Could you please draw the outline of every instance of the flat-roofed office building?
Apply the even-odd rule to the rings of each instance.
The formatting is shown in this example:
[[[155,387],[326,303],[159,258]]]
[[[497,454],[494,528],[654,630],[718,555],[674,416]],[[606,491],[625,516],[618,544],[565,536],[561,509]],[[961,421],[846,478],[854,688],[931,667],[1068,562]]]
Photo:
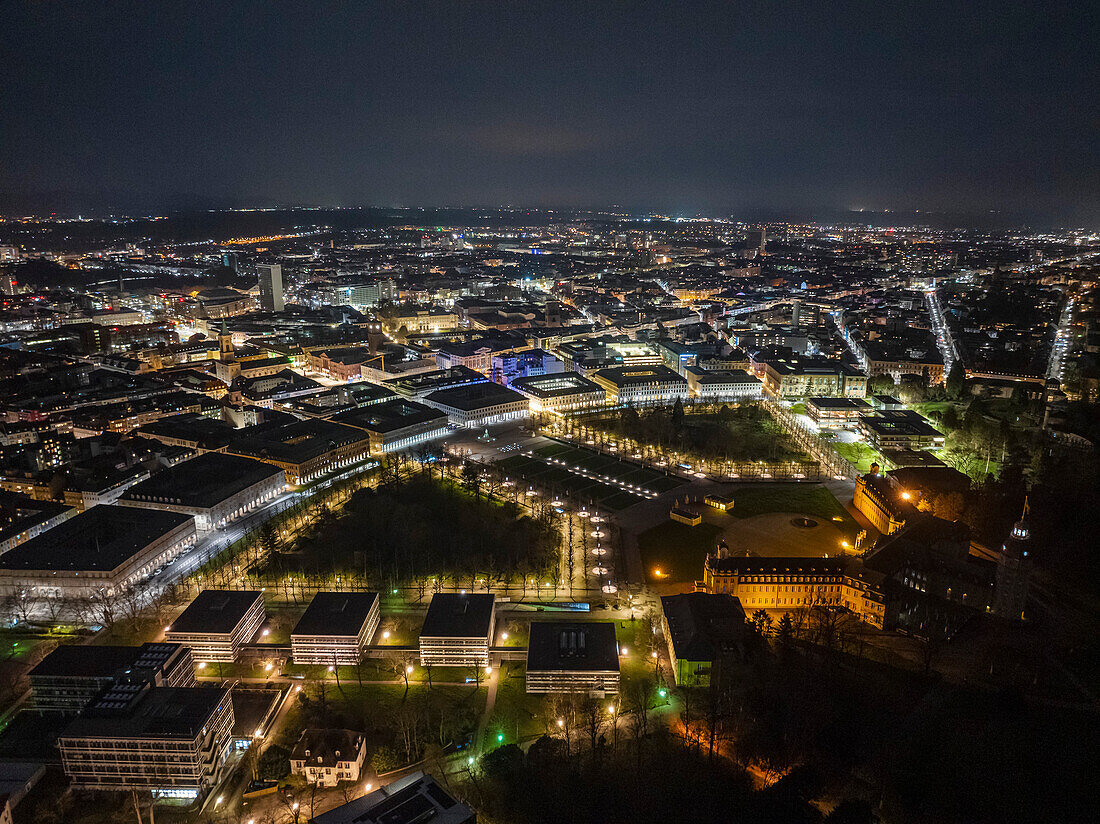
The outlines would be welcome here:
[[[592,379],[599,385],[605,388],[609,402],[614,405],[650,405],[671,404],[678,398],[686,400],[689,395],[688,382],[676,372],[663,365],[613,367],[601,369],[592,374]]]
[[[601,696],[618,693],[620,680],[619,653],[614,624],[609,622],[532,622],[528,648],[526,674],[526,689],[527,693],[582,692]]]
[[[292,485],[304,484],[341,469],[370,458],[370,436],[363,430],[320,419],[308,419],[284,425],[250,427],[246,434],[232,442],[227,448],[228,453],[256,459],[283,469],[288,483]]]
[[[195,685],[193,658],[189,649],[175,643],[149,643],[139,646],[91,646],[80,644],[61,645],[51,652],[29,672],[34,708],[40,711],[78,712],[105,689],[115,683],[146,681],[156,686],[182,687]]]
[[[435,391],[424,397],[424,402],[446,413],[450,423],[465,427],[481,426],[524,417],[529,414],[529,401],[527,397],[509,388],[490,382],[485,382]]]
[[[351,665],[358,664],[380,622],[379,595],[374,593],[318,592],[291,633],[292,657],[295,664],[314,665]]]
[[[594,382],[575,373],[567,372],[519,377],[512,380],[508,386],[529,399],[531,411],[540,412],[544,411],[559,412],[602,407],[606,402],[606,390]]]
[[[210,452],[165,469],[130,488],[118,502],[123,506],[179,512],[194,516],[197,530],[204,532],[218,529],[244,516],[281,494],[286,488],[285,472],[276,466],[249,458]]]
[[[190,647],[195,662],[233,662],[240,646],[250,641],[267,616],[261,591],[203,590],[165,631],[165,640]]]
[[[193,798],[205,794],[222,778],[232,746],[233,708],[229,689],[188,687],[154,687],[147,684],[120,684],[110,688],[64,730],[57,741],[63,768],[73,788],[95,790],[148,790],[167,797]]]
[[[194,517],[186,514],[156,510],[144,511],[122,506],[102,504],[77,515],[0,556],[0,591],[24,590],[33,598],[94,598],[101,595],[114,596],[146,580],[159,568],[194,544],[196,537]]]
[[[419,640],[421,664],[450,666],[489,665],[489,650],[495,627],[495,596],[491,594],[468,594],[438,593],[432,597]]]
[[[418,771],[396,780],[348,803],[325,812],[313,819],[313,824],[422,824],[429,821],[433,824],[477,824],[477,815],[471,808],[453,798],[428,775]]]
[[[377,455],[408,448],[420,443],[446,436],[450,431],[447,414],[441,410],[404,398],[398,398],[392,400],[340,412],[331,418],[336,422],[365,431],[369,435],[371,453]]]

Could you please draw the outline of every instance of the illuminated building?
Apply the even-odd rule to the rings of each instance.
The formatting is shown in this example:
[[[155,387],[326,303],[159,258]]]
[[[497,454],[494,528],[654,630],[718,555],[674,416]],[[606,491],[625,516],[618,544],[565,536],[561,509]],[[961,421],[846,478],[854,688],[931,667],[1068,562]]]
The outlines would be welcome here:
[[[270,312],[282,312],[284,308],[283,279],[282,266],[278,264],[257,264],[256,268],[260,291],[260,306],[262,310]]]
[[[561,412],[602,407],[606,402],[606,390],[598,384],[575,373],[561,373],[514,378],[508,386],[529,399],[531,411],[538,412],[546,411]]]
[[[881,534],[888,535],[898,531],[915,512],[915,502],[906,497],[909,493],[899,487],[890,477],[880,474],[878,464],[873,462],[870,472],[860,476],[856,479],[853,502],[858,511],[862,513]]]
[[[292,657],[296,665],[357,665],[380,622],[379,595],[372,592],[343,593],[339,592],[318,592],[291,633]]]
[[[189,647],[196,662],[234,662],[241,645],[249,642],[267,616],[261,591],[203,590],[165,631],[165,639]]]
[[[674,371],[663,365],[658,364],[650,366],[625,366],[598,370],[591,375],[592,380],[606,390],[609,403],[613,405],[648,405],[671,404],[678,398],[684,401],[689,395],[688,382]]]
[[[534,621],[531,625],[526,668],[526,692],[531,693],[576,692],[602,696],[619,693],[619,649],[616,639],[614,622],[546,622]]]
[[[96,790],[145,790],[169,797],[192,798],[203,795],[222,778],[232,746],[233,708],[229,689],[194,687],[156,687],[146,683],[120,683],[108,689],[65,729],[57,741],[63,769],[73,788]]]
[[[495,630],[495,596],[491,594],[468,594],[436,593],[432,597],[419,639],[420,659],[422,665],[462,666],[466,665],[489,666],[489,646]]]

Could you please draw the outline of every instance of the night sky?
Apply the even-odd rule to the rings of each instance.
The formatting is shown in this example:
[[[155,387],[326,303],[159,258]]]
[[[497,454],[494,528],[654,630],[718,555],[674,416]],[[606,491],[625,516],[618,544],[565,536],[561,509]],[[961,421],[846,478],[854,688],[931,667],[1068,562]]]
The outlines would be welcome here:
[[[754,210],[924,210],[979,214],[997,210],[1070,223],[1100,225],[1100,4],[871,2],[865,3],[520,3],[284,3],[40,2],[0,4],[0,206],[43,200],[60,209],[75,201],[122,208],[289,204],[366,205],[513,205],[749,214]]]

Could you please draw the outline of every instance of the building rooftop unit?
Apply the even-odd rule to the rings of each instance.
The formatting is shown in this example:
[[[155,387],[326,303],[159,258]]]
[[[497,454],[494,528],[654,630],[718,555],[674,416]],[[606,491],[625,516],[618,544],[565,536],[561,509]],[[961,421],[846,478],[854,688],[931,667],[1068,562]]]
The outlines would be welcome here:
[[[533,376],[518,377],[509,382],[512,388],[540,399],[553,398],[577,394],[600,393],[604,391],[603,387],[578,374],[567,372]]]
[[[595,375],[617,386],[624,386],[657,383],[677,383],[687,385],[686,380],[673,370],[666,366],[660,365],[634,365],[600,369]]]
[[[432,598],[420,635],[424,637],[437,638],[484,638],[488,636],[492,620],[495,598],[494,594],[470,594],[436,593]]]
[[[619,671],[618,647],[614,624],[610,622],[546,622],[536,621],[531,624],[527,658],[527,670],[588,671]]]
[[[731,647],[744,643],[747,630],[744,611],[738,598],[725,594],[712,594],[697,592],[670,596],[661,596],[662,607],[670,633],[672,646],[678,659],[690,661],[711,661],[725,647]]]
[[[158,539],[189,521],[193,521],[193,516],[181,513],[104,504],[91,508],[14,548],[0,557],[0,568],[30,570],[69,570],[112,571]]]
[[[136,670],[155,670],[163,666],[181,646],[174,643],[158,642],[138,646],[66,644],[57,647],[29,672],[30,677],[110,678]]]
[[[453,798],[430,777],[422,772],[414,772],[355,800],[313,818],[314,824],[427,824],[474,824],[477,816],[469,807]]]
[[[441,427],[446,425],[447,417],[445,413],[435,408],[404,398],[396,398],[391,400],[343,411],[333,416],[332,420],[339,423],[380,434],[418,424],[438,421]]]
[[[483,408],[504,404],[520,402],[527,403],[527,398],[515,390],[490,382],[485,382],[435,391],[424,397],[427,401],[467,412]]]
[[[61,738],[127,739],[136,738],[179,738],[192,739],[198,736],[222,701],[228,700],[229,690],[215,687],[152,687],[147,684],[118,684],[108,689],[87,708],[82,715],[70,723],[61,734]]]
[[[123,496],[123,500],[166,503],[202,509],[208,509],[256,484],[273,477],[282,471],[272,465],[245,457],[209,452],[160,471],[148,479],[133,486]]]
[[[189,633],[230,634],[263,593],[256,591],[204,590],[191,603],[172,623],[169,629],[172,633]]]
[[[290,634],[294,636],[336,636],[357,637],[379,600],[379,594],[371,592],[318,592],[313,598],[306,610]]]

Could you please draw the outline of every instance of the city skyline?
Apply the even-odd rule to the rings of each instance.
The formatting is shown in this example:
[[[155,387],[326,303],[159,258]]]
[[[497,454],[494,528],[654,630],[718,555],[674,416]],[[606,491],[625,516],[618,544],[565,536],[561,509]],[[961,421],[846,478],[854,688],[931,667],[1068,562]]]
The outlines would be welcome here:
[[[285,204],[361,205],[510,204],[526,207],[649,210],[682,215],[778,213],[805,218],[854,210],[1020,216],[1015,221],[1094,226],[1100,218],[1094,88],[1097,56],[1087,47],[1097,22],[1094,10],[1048,5],[1038,21],[1023,8],[940,8],[798,7],[782,12],[752,3],[667,10],[657,6],[449,6],[283,9],[275,16],[256,6],[209,7],[114,4],[92,11],[59,5],[16,4],[0,39],[14,67],[0,93],[6,181],[0,188],[0,209],[133,211]]]

